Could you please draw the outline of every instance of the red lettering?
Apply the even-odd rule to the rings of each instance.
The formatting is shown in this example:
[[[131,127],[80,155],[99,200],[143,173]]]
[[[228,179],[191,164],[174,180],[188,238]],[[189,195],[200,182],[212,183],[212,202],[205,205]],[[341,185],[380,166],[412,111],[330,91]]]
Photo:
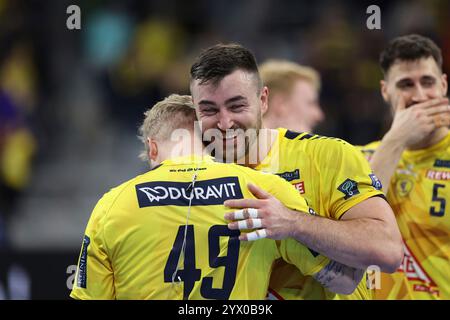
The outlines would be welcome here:
[[[301,193],[299,194],[303,194],[305,193],[304,182],[303,180],[302,182],[294,184],[295,188]]]

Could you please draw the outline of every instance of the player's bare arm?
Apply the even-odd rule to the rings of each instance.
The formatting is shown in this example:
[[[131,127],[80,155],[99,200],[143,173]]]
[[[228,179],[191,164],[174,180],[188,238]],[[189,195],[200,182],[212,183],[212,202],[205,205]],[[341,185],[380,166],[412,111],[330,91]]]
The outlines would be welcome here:
[[[244,214],[242,218],[247,223],[232,222],[228,225],[230,229],[252,229],[255,218],[259,219],[258,226],[261,230],[254,231],[257,235],[250,233],[241,235],[239,240],[257,239],[261,233],[271,239],[283,239],[291,237],[308,247],[331,259],[357,269],[365,269],[371,265],[378,265],[382,271],[392,273],[397,269],[403,259],[403,252],[400,234],[392,210],[385,200],[379,197],[370,198],[356,205],[347,211],[339,221],[288,209],[277,199],[268,193],[254,185],[249,185],[249,189],[258,199],[229,200],[224,203],[228,208],[257,208],[257,217]],[[229,220],[236,220],[236,212],[229,212],[224,217]]]
[[[406,148],[411,147],[421,142],[427,136],[436,129],[450,125],[450,108],[448,98],[438,98],[419,103],[407,108],[405,107],[405,103],[401,95],[397,103],[396,112],[391,128],[384,137],[370,160],[371,167],[383,185],[383,191],[386,195],[390,184],[390,180],[394,173],[403,152]]]

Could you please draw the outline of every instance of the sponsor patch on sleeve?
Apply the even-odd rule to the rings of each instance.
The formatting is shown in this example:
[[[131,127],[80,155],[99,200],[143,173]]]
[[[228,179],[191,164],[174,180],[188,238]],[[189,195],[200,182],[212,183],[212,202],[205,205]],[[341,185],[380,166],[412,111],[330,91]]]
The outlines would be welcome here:
[[[369,174],[369,178],[370,177],[372,181],[372,185],[375,189],[380,190],[382,189],[382,185],[381,181],[377,178],[375,174]]]
[[[86,234],[83,239],[83,241],[80,258],[78,268],[77,286],[81,288],[86,288],[87,286],[87,259],[88,255],[87,253],[88,247],[90,243],[90,239]]]
[[[344,194],[344,199],[346,200],[360,193],[358,189],[358,185],[356,181],[350,179],[346,179],[338,188],[338,190]]]

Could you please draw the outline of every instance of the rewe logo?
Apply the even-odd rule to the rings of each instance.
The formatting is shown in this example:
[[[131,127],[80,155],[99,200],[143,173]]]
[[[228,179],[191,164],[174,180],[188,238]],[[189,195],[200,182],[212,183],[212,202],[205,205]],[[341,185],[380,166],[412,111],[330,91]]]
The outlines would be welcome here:
[[[139,205],[141,207],[174,205],[181,206],[188,206],[191,199],[191,206],[202,205],[218,205],[229,199],[239,199],[243,198],[242,192],[237,177],[229,177],[225,178],[221,178],[201,181],[197,181],[193,190],[190,182],[171,182],[167,181],[159,182],[152,182],[136,185],[136,189]]]

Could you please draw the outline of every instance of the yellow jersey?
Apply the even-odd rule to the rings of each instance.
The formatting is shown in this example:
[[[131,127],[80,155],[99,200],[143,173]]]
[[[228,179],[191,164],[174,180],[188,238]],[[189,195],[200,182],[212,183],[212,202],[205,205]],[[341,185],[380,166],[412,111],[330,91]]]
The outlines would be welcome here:
[[[275,175],[266,174],[234,164],[217,163],[210,157],[188,157],[164,161],[158,167],[120,185],[104,195],[94,209],[86,229],[71,297],[79,299],[264,299],[268,290],[269,278],[274,263],[279,257],[299,268],[303,274],[313,275],[321,270],[330,260],[317,254],[292,239],[278,241],[266,239],[250,242],[239,242],[240,231],[228,229],[224,214],[230,210],[223,207],[223,202],[230,199],[255,198],[247,189],[248,183],[254,183],[275,196],[289,208],[304,212],[310,211],[306,202],[290,184]],[[193,176],[196,172],[197,176],[193,185]]]
[[[291,183],[306,200],[308,204],[318,215],[337,220],[350,208],[367,199],[376,196],[383,196],[380,182],[372,172],[368,163],[359,150],[341,139],[325,137],[306,133],[297,133],[281,128],[278,131],[278,136],[267,156],[256,169],[261,171],[275,173]],[[365,276],[360,283],[354,293],[350,295],[341,295],[335,294],[326,289],[310,276],[302,275],[298,269],[284,261],[278,261],[271,276],[269,295],[279,299],[372,299],[372,292],[367,288]]]
[[[403,238],[405,255],[402,263],[395,274],[386,274],[382,273],[380,287],[375,293],[376,299],[450,299],[450,154],[450,133],[442,141],[428,148],[419,150],[407,150],[403,152],[401,159],[390,182],[387,198],[395,213],[397,222]],[[381,142],[374,142],[362,148],[363,153],[369,158]]]

